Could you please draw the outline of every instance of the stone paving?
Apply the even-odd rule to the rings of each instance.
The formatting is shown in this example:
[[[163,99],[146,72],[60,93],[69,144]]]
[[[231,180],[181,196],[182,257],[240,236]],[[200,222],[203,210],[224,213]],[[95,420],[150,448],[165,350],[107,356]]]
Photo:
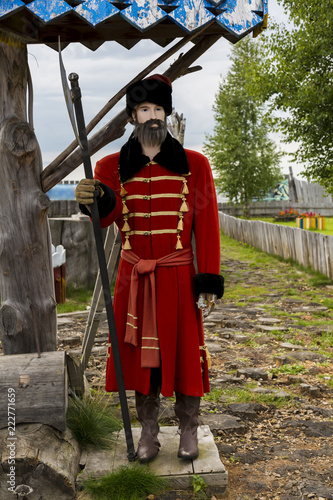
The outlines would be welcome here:
[[[332,299],[332,285],[320,288],[322,299],[314,303],[311,299],[311,286],[307,285],[307,274],[299,270],[299,279],[290,280],[288,264],[277,261],[273,269],[254,267],[252,261],[240,261],[229,256],[222,256],[222,272],[226,278],[226,294],[204,324],[206,340],[212,359],[212,366],[210,371],[211,393],[202,400],[200,417],[202,425],[208,425],[213,434],[222,461],[229,474],[227,491],[223,493],[219,488],[207,487],[206,498],[243,500],[254,499],[264,500],[333,499],[333,354],[332,342],[322,343],[322,338],[331,339],[333,330],[333,312],[322,304],[325,298]],[[107,326],[105,322],[100,327],[86,375],[91,387],[103,390],[107,345]],[[87,314],[60,317],[59,334],[59,348],[79,348],[82,338]],[[233,302],[228,299],[228,290],[236,283],[242,283],[244,289],[260,284],[266,290],[256,295],[245,294]],[[177,425],[170,399],[162,398],[161,424]],[[177,489],[158,498],[173,500],[184,498],[194,498],[189,491]],[[303,294],[301,299],[290,296],[290,286]],[[129,406],[134,416],[134,397],[129,394]],[[116,394],[110,399],[115,406],[119,402]]]

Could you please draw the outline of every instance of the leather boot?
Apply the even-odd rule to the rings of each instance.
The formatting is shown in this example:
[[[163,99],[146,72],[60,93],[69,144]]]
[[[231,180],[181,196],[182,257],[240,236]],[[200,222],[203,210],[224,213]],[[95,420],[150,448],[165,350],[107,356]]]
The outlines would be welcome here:
[[[197,430],[199,423],[198,415],[200,403],[200,397],[183,395],[183,394],[176,392],[176,396],[175,411],[176,415],[179,419],[180,425],[179,431],[180,435],[180,441],[178,453],[178,458],[189,459],[194,459],[198,457],[198,447]]]
[[[160,447],[160,443],[157,437],[159,431],[158,416],[160,403],[159,392],[159,388],[151,388],[150,392],[147,396],[136,391],[135,393],[136,399],[136,406],[137,416],[142,428],[141,436],[139,441],[137,453],[138,458],[141,463],[148,462],[157,456]]]

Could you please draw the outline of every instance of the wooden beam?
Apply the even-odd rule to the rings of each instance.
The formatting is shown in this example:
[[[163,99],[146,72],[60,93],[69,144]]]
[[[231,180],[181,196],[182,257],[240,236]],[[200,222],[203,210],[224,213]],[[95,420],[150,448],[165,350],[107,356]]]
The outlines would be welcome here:
[[[190,65],[212,46],[215,42],[221,38],[221,34],[204,36],[186,53],[176,60],[164,74],[169,77],[171,81],[185,75]],[[128,119],[125,108],[88,141],[91,156],[107,144],[115,140],[123,135]],[[82,156],[80,150],[76,150],[63,161],[56,169],[47,167],[42,171],[41,178],[42,188],[45,193],[53,187],[82,163]]]
[[[90,310],[82,346],[81,369],[83,374],[87,366],[96,335],[105,306],[100,274],[98,274],[96,282]],[[107,265],[109,279],[111,284],[114,279],[115,279],[118,268],[122,243],[121,242],[120,231],[115,238],[114,235],[114,227],[110,226],[106,237],[105,246],[106,255],[109,255]],[[112,247],[110,252],[110,246],[112,242]]]
[[[109,111],[119,102],[121,98],[125,96],[127,87],[136,81],[143,79],[150,73],[174,54],[189,42],[195,38],[201,36],[208,26],[207,26],[195,34],[190,34],[185,37],[150,64],[126,85],[109,100],[105,105],[89,123],[86,127],[87,136]],[[50,172],[58,167],[68,156],[71,153],[77,148],[78,144],[76,138],[72,143],[49,164],[47,168]]]

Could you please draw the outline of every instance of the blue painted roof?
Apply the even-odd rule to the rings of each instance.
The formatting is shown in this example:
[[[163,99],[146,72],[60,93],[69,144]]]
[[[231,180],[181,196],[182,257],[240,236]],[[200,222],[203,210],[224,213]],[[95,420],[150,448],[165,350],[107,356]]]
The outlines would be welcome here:
[[[94,49],[108,39],[121,43],[149,38],[164,46],[174,38],[180,37],[206,26],[205,34],[220,34],[234,43],[261,24],[267,11],[268,0],[98,0],[0,0],[0,30],[20,34],[27,43],[45,43],[56,48],[57,39],[59,34],[63,43],[80,42]]]

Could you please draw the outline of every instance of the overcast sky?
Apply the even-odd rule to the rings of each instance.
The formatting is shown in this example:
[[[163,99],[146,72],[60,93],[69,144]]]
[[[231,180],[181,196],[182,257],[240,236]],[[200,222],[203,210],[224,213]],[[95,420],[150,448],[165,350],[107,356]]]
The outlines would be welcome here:
[[[63,59],[67,74],[74,72],[78,73],[83,97],[83,105],[86,123],[90,121],[112,96],[149,64],[167,50],[172,44],[164,48],[150,41],[141,41],[129,51],[115,42],[107,42],[94,52],[80,44],[72,43],[62,52]],[[57,52],[44,45],[29,45],[28,49],[30,69],[34,87],[34,122],[35,130],[42,152],[44,168],[74,139],[63,96]],[[221,39],[193,64],[202,66],[203,70],[184,76],[173,83],[173,105],[179,114],[183,113],[186,118],[185,147],[201,151],[205,136],[213,131],[214,123],[212,108],[221,78],[226,75],[230,66],[229,56],[232,44],[225,39]],[[132,126],[128,124],[126,135],[105,147],[92,158],[93,167],[98,159],[119,149],[131,132]],[[287,20],[277,0],[269,0],[269,16],[280,22]],[[122,99],[94,130],[92,134],[124,108],[126,100]],[[178,56],[177,54],[155,70],[162,74]],[[84,175],[82,167],[78,167],[67,179],[81,179]],[[289,172],[289,163],[286,157],[282,162],[284,174]],[[302,168],[293,167],[296,176]],[[189,43],[183,50],[189,50],[193,44]],[[279,136],[273,135],[274,140],[279,144]],[[281,145],[282,149],[287,150],[287,146]]]

